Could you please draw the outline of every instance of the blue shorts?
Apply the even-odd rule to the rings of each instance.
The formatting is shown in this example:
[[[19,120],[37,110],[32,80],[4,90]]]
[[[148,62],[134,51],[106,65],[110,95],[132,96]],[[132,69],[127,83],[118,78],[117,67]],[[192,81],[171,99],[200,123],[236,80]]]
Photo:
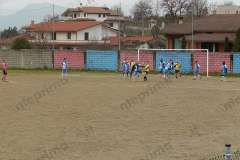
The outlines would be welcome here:
[[[67,69],[62,69],[62,73],[65,74],[67,73]]]
[[[194,75],[199,75],[200,73],[200,71],[194,71]]]

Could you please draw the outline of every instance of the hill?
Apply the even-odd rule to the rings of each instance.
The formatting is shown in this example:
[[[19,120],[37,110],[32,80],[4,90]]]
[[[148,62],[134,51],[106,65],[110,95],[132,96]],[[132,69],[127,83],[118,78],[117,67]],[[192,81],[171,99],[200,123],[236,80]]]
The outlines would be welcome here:
[[[39,22],[43,21],[44,17],[46,17],[46,15],[52,15],[52,5],[49,3],[35,3],[29,5],[13,14],[9,15],[0,16],[0,30],[2,30],[6,28],[15,26],[19,29],[22,27],[30,24],[31,20],[34,20],[35,22]],[[55,5],[55,14],[61,14],[66,8],[64,7]]]

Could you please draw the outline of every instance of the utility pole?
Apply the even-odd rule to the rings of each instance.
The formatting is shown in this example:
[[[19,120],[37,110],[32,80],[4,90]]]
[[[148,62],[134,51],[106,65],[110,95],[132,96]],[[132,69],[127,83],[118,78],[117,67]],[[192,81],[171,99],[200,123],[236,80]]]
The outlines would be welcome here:
[[[192,41],[191,48],[194,49],[194,14],[195,6],[194,8],[195,4],[195,0],[192,0]]]
[[[119,49],[119,53],[121,49],[121,18],[120,20],[121,16],[121,0],[120,0],[119,13],[119,28],[118,37],[118,41],[119,45],[118,43]]]
[[[142,39],[143,41],[144,33],[144,15],[142,11]]]
[[[53,0],[52,9],[52,64],[53,70],[55,68],[54,64],[54,60],[55,46],[54,41],[55,43],[55,30],[54,26],[55,22],[55,7],[54,0]]]

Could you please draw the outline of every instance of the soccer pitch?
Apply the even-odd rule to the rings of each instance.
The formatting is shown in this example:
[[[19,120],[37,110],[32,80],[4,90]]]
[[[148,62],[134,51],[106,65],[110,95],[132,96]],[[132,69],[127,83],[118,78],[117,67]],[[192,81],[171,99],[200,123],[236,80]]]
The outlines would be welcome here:
[[[231,143],[234,150],[238,149],[240,138],[239,117],[240,109],[240,78],[228,78],[226,82],[222,82],[219,77],[204,78],[194,81],[191,76],[184,76],[178,79],[172,78],[168,81],[161,80],[160,75],[150,75],[147,82],[124,79],[120,74],[114,73],[82,72],[69,73],[67,81],[60,81],[61,73],[48,71],[9,71],[9,82],[0,82],[0,132],[1,142],[0,159],[5,160],[101,160],[154,160],[158,159],[169,160],[192,160],[207,159],[214,152],[223,154],[225,143]]]

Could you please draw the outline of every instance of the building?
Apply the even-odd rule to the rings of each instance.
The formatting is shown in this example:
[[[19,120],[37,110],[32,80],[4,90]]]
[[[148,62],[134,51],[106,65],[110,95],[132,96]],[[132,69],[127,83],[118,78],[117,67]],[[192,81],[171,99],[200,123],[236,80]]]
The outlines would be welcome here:
[[[216,11],[215,9],[215,14],[240,14],[240,6],[234,5],[231,3],[227,4],[217,6]]]
[[[212,52],[224,52],[224,43],[227,38],[231,47],[235,39],[236,32],[240,27],[240,14],[237,15],[212,15],[203,17],[195,20],[194,23],[193,49],[208,49]],[[186,23],[183,22],[182,24],[170,24],[165,27],[165,29],[161,31],[166,35],[167,39],[166,45],[168,49],[181,49],[185,48],[189,49],[192,48],[192,25],[190,22]]]
[[[155,39],[153,38],[155,37],[146,35],[144,36],[131,36],[121,37],[121,45],[125,48],[150,48],[149,46],[149,42],[150,42]],[[119,38],[117,37],[112,37],[110,38],[109,39],[111,44],[117,46],[119,43]]]
[[[120,23],[121,21],[125,21],[125,18],[121,15],[115,11],[112,10],[106,7],[89,7],[91,6],[86,7],[80,6],[81,7],[74,8],[70,8],[65,11],[62,15],[64,17],[68,19],[75,20],[92,19],[97,21],[104,22],[107,24],[109,24],[109,26],[115,29],[119,29],[120,27]]]
[[[50,46],[54,44],[56,48],[65,49],[77,49],[81,47],[81,46],[94,45],[103,45],[109,42],[104,40],[108,37],[115,37],[118,35],[118,31],[108,26],[102,22],[100,22],[93,20],[87,20],[83,21],[72,21],[54,22],[56,23],[48,22],[35,24],[33,23],[29,26],[25,28],[26,32],[35,38],[31,41],[32,44]]]

